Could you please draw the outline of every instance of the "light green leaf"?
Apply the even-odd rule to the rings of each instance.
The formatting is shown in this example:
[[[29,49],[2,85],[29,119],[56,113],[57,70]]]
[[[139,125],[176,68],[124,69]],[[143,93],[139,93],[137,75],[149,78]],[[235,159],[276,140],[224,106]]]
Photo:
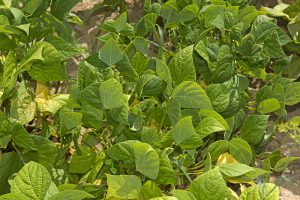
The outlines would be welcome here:
[[[67,129],[65,130],[70,130],[74,128],[75,128],[80,125],[82,117],[82,114],[68,109],[62,109],[61,111],[60,109],[59,115],[60,127],[65,128]]]
[[[239,138],[235,138],[229,141],[229,151],[232,156],[238,161],[241,163],[249,165],[251,162],[253,158],[252,155],[252,150],[250,146],[245,140]]]
[[[193,47],[192,45],[178,51],[172,59],[169,64],[169,68],[171,73],[172,79],[176,84],[180,84],[184,81],[195,81],[196,77],[196,73],[193,58]]]
[[[279,187],[272,183],[267,183],[265,184],[255,185],[245,189],[240,196],[239,200],[256,200],[260,199],[269,200],[278,200],[280,192]]]
[[[86,192],[81,190],[69,189],[70,190],[65,190],[58,193],[51,197],[49,200],[78,200],[91,199],[95,198],[94,196]]]
[[[72,173],[77,173],[82,174],[87,172],[92,166],[96,158],[96,153],[87,153],[89,154],[81,155],[73,155],[70,164],[69,171]]]
[[[15,177],[11,183],[11,192],[22,196],[22,199],[27,200],[38,200],[47,199],[52,196],[59,192],[58,191],[58,190],[54,183],[52,182],[51,177],[46,168],[39,164],[34,162],[29,162],[18,172],[16,177]]]
[[[142,186],[140,178],[134,175],[112,175],[106,174],[107,178],[108,191],[107,192],[107,198],[112,198],[131,199],[138,199],[138,196],[141,190]]]
[[[196,134],[195,130],[192,123],[192,118],[191,116],[187,116],[182,118],[177,122],[172,131],[172,137],[176,144],[179,145],[188,139],[192,137],[192,135]]]
[[[212,106],[210,101],[206,93],[201,87],[200,85],[195,82],[188,81],[184,81],[173,90],[172,94],[172,98],[178,102],[182,108],[187,108],[206,109],[212,109]]]
[[[193,194],[188,191],[184,190],[174,190],[170,192],[172,193],[171,194],[176,197],[179,199],[177,200],[196,200],[196,199]]]
[[[15,120],[21,124],[21,125],[25,125],[27,123],[31,121],[35,118],[36,110],[36,103],[34,102],[32,97],[28,90],[26,83],[23,81],[18,85],[20,85],[15,96],[11,99],[11,103],[10,116],[13,120]]]
[[[135,38],[133,42],[133,43],[135,47],[139,52],[145,56],[147,55],[148,49],[148,44],[147,40],[143,37],[139,37],[139,36]]]
[[[26,1],[25,5],[23,9],[24,12],[31,15],[32,14],[38,9],[41,4],[42,4],[43,0],[32,0],[30,1]]]
[[[175,184],[176,182],[176,176],[175,171],[174,171],[170,160],[167,153],[164,151],[163,151],[160,156],[160,160],[159,173],[157,178],[155,181],[156,183],[164,185]]]
[[[167,83],[167,88],[166,86],[165,94],[168,96],[170,96],[172,92],[172,79],[170,71],[167,65],[161,60],[157,59],[156,62],[156,72],[158,76],[159,77]]]
[[[103,111],[100,109],[94,108],[93,106],[87,105],[83,105],[83,106],[81,110],[82,115],[83,115],[82,119],[82,123],[87,126],[98,129],[101,128],[101,122],[103,118]]]
[[[213,161],[217,160],[220,155],[228,151],[229,146],[228,141],[223,140],[220,140],[216,141],[210,145],[209,144],[208,151],[211,157],[212,162]]]
[[[139,199],[142,200],[148,200],[152,198],[159,197],[163,196],[163,195],[160,189],[156,183],[150,180],[149,180],[143,184],[141,191],[139,195]]]
[[[278,172],[282,172],[288,167],[290,163],[300,158],[296,157],[284,157],[282,158],[276,162],[275,166],[274,167],[274,171]]]
[[[298,82],[294,82],[292,83],[291,83],[285,86],[285,104],[290,106],[293,105],[294,105],[300,102],[300,95],[299,91],[300,87],[300,83]]]
[[[229,177],[235,177],[243,175],[249,172],[254,171],[252,168],[247,165],[238,163],[225,163],[227,164],[222,164],[218,166],[221,173],[222,173]]]
[[[104,46],[100,49],[99,54],[99,59],[103,61],[103,62],[109,66],[110,66],[114,65],[123,60],[123,53],[121,49],[118,46],[115,40],[113,39],[111,39],[107,41]]]
[[[206,117],[202,120],[200,122],[196,128],[197,135],[198,133],[200,137],[203,138],[211,134],[212,133],[216,132],[225,131],[226,129],[218,120],[213,117],[209,117],[211,116],[207,117]]]
[[[261,114],[265,114],[270,113],[276,111],[281,107],[280,103],[277,99],[273,98],[270,98],[266,99],[259,103],[257,107],[257,111],[261,113]]]
[[[121,14],[114,22],[114,27],[115,29],[118,33],[122,31],[126,28],[127,18],[127,13],[125,12]]]
[[[256,145],[260,143],[262,141],[265,134],[265,129],[266,129],[269,116],[267,115],[251,115],[246,118],[241,128],[241,138],[245,140],[250,144],[252,145]]]
[[[192,20],[197,18],[199,13],[199,8],[196,4],[192,4],[190,5],[189,5],[183,8],[181,12],[180,13],[180,18],[181,22],[184,22]]]
[[[180,17],[179,12],[176,7],[176,1],[174,0],[170,0],[168,1],[162,5],[160,10],[160,14],[167,22],[167,23],[171,24],[175,24],[179,23]]]
[[[189,191],[194,195],[197,200],[209,200],[230,199],[231,197],[231,193],[227,187],[222,175],[217,167],[216,169],[210,170],[199,176],[195,179],[193,181],[190,185],[188,191]]]
[[[122,107],[124,103],[123,96],[123,91],[121,83],[119,83],[116,79],[112,78],[103,82],[100,87],[100,93],[102,102],[105,109],[110,109]]]
[[[147,14],[142,18],[135,24],[135,33],[139,36],[144,36],[155,28],[157,17],[158,19],[158,15],[154,13],[151,13]]]
[[[138,142],[133,144],[133,148],[135,159],[136,170],[149,178],[154,180],[155,179],[157,178],[159,171],[159,156],[158,154],[149,144],[145,143]]]

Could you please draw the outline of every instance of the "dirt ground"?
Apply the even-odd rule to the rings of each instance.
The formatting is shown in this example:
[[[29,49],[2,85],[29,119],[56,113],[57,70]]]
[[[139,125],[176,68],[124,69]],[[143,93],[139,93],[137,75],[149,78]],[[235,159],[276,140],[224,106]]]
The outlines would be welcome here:
[[[74,26],[78,42],[84,46],[89,50],[89,53],[94,53],[98,50],[100,45],[97,41],[97,37],[102,34],[99,29],[99,25],[103,23],[104,19],[113,19],[117,17],[117,11],[110,12],[109,10],[101,10],[94,12],[92,16],[89,16],[94,6],[102,2],[104,0],[84,0],[71,10],[78,15],[84,22],[82,26],[78,25]],[[273,178],[276,183],[281,186],[281,200],[300,200],[300,161],[295,161],[284,174]],[[284,154],[292,156],[300,156],[300,146],[295,146],[294,142],[285,134],[279,133],[276,136],[275,140],[271,142],[268,146],[268,150],[271,152],[277,149],[281,149]],[[139,0],[125,0],[128,6],[129,20],[130,22],[134,22],[138,21],[143,14],[142,6]],[[278,2],[291,3],[295,0],[257,0],[256,7],[267,6],[271,7],[275,6]],[[69,70],[72,76],[76,76],[78,61],[74,60],[69,66]],[[289,117],[298,116],[300,115],[300,108],[297,108],[289,114]]]

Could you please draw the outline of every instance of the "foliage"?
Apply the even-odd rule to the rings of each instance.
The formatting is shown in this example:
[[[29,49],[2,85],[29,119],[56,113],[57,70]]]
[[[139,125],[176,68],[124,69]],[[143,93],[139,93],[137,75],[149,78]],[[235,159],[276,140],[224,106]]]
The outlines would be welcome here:
[[[279,199],[279,187],[269,182],[271,171],[282,172],[289,163],[297,158],[284,158],[279,150],[271,153],[264,152],[264,147],[272,139],[275,123],[287,116],[286,107],[300,102],[298,90],[299,84],[289,72],[295,70],[290,57],[285,54],[285,47],[294,43],[293,31],[289,36],[276,23],[276,19],[268,16],[266,9],[257,10],[246,1],[197,0],[144,2],[145,15],[136,23],[129,23],[127,12],[122,12],[117,19],[107,21],[98,27],[107,33],[98,38],[104,44],[98,53],[90,55],[79,64],[77,79],[70,88],[70,94],[49,95],[48,82],[68,80],[64,65],[66,61],[82,52],[76,45],[70,23],[70,9],[79,1],[45,1],[31,0],[19,2],[3,0],[0,4],[1,21],[0,32],[6,44],[1,46],[1,65],[2,73],[1,84],[0,143],[2,151],[0,160],[0,199],[137,199],[141,200],[156,199],[205,199],[209,200],[230,199]],[[253,81],[258,81],[262,87],[255,85]],[[276,118],[276,122],[269,121],[271,117]],[[35,89],[29,86],[36,82]]]

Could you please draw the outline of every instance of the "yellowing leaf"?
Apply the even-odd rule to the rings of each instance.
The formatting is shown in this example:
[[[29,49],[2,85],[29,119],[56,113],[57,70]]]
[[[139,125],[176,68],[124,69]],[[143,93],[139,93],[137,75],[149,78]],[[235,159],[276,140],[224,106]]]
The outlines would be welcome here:
[[[219,165],[229,163],[239,163],[239,162],[235,160],[233,156],[232,156],[228,153],[227,152],[222,154],[221,154],[218,159],[217,161],[217,165]]]

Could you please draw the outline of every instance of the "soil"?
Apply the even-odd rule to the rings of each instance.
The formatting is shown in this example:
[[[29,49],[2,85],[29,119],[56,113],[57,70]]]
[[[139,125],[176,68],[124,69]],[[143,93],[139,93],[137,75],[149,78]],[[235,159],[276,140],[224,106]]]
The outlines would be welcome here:
[[[79,43],[88,49],[88,54],[96,53],[101,45],[96,39],[102,34],[98,26],[105,20],[113,19],[118,16],[118,9],[112,12],[109,10],[100,10],[93,12],[92,17],[90,14],[94,7],[104,0],[84,0],[71,10],[84,20],[84,22],[82,26],[76,25],[74,26],[76,37]],[[276,184],[281,186],[281,193],[280,200],[300,200],[300,160],[293,162],[293,163],[286,172],[281,175],[272,177],[273,180]],[[281,133],[277,133],[274,140],[268,145],[267,149],[271,152],[279,148],[285,155],[296,156],[300,157],[300,146],[295,144],[286,134]],[[143,14],[142,4],[140,0],[125,0],[128,7],[128,16],[130,22],[135,22],[139,20]],[[259,7],[264,6],[273,7],[279,3],[277,2],[291,3],[295,0],[257,0],[256,6]],[[79,60],[75,59],[69,63],[69,69],[71,76],[75,77]],[[300,110],[299,106],[289,113],[289,118],[291,117],[300,115]]]

